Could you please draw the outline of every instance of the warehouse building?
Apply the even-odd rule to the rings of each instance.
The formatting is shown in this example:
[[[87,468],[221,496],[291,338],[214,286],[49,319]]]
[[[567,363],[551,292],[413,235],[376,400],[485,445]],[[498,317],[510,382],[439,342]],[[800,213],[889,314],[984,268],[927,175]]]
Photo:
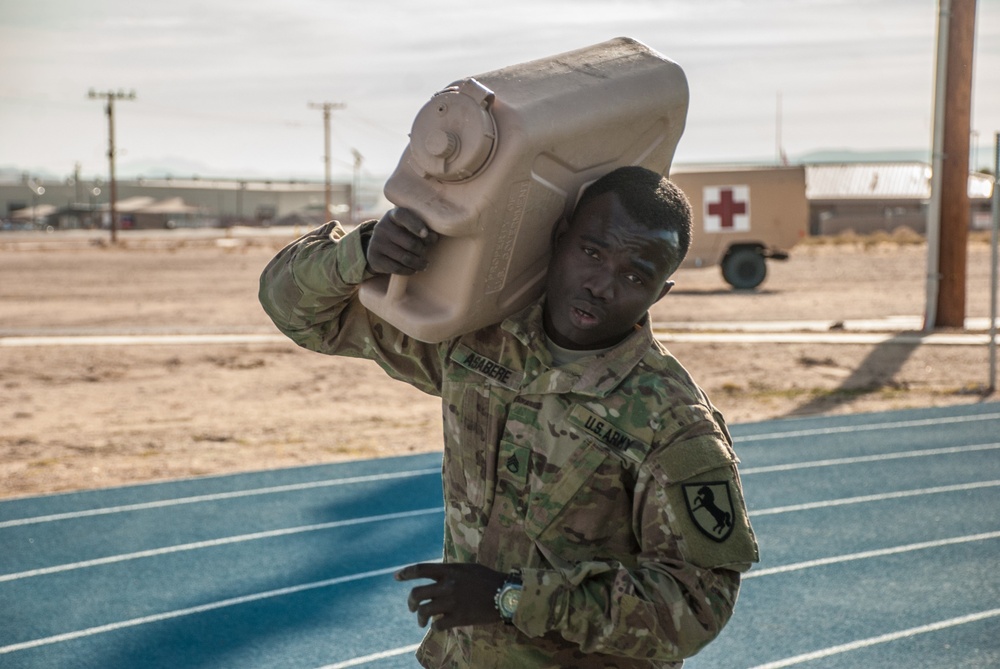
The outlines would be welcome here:
[[[121,227],[165,227],[191,225],[214,226],[247,225],[280,225],[287,219],[324,219],[325,185],[320,182],[183,178],[116,180],[116,207]],[[89,228],[109,225],[108,215],[109,187],[103,180],[41,180],[23,174],[20,178],[0,180],[0,217],[9,222],[28,221],[38,227],[44,225],[59,228]],[[333,182],[331,192],[331,217],[347,218],[351,208],[351,184]]]
[[[890,232],[901,227],[906,227],[920,234],[925,234],[928,205],[931,195],[931,168],[925,162],[902,163],[838,164],[819,164],[806,166],[806,194],[810,210],[809,232],[812,236],[835,235],[848,231],[864,234],[880,231]],[[985,229],[989,227],[993,178],[989,175],[973,173],[969,176],[968,189],[971,210],[970,225],[971,229]]]
[[[348,222],[379,215],[389,204],[381,197],[381,184],[373,181],[360,185],[353,217],[351,183],[332,183],[330,216],[324,216],[325,188],[323,182],[219,179],[192,178],[128,179],[117,181],[117,209],[121,229],[195,226],[268,225],[316,225],[332,218]],[[863,234],[906,227],[920,234],[925,232],[931,173],[930,165],[920,162],[896,162],[888,163],[814,164],[805,166],[806,196],[809,211],[808,232],[811,236],[836,235],[848,231]],[[109,227],[108,188],[104,180],[41,180],[25,175],[0,180],[0,215],[5,227],[50,227],[55,229]],[[990,200],[992,193],[992,176],[974,173],[968,178],[972,229],[987,229],[990,224]],[[764,172],[778,168],[764,166],[752,169]]]

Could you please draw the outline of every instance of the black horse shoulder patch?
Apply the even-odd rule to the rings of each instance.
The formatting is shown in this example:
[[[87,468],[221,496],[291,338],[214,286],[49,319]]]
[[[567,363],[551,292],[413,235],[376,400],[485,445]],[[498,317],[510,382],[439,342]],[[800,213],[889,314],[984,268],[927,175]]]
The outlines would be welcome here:
[[[722,543],[730,536],[733,530],[733,508],[728,481],[715,481],[684,484],[683,489],[687,510],[696,527],[706,536],[716,542]]]

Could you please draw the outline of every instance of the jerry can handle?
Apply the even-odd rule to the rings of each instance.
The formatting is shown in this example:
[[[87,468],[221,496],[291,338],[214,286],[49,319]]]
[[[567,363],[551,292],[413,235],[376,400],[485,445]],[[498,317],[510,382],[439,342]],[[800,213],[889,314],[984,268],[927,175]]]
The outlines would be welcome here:
[[[409,277],[404,275],[392,274],[389,278],[386,288],[386,299],[391,303],[399,303],[405,297],[407,289],[407,285]]]
[[[474,78],[468,78],[459,83],[458,88],[458,92],[471,98],[484,109],[488,109],[491,105],[495,98],[495,93],[490,89],[482,84]]]

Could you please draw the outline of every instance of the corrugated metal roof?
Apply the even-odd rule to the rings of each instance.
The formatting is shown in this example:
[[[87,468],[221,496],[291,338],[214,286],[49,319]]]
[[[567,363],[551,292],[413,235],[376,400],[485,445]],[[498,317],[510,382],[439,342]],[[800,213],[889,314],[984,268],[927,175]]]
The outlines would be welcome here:
[[[154,203],[155,198],[147,196],[136,196],[116,201],[116,209],[117,213],[127,213],[141,210]]]
[[[931,167],[924,163],[915,162],[911,163],[835,164],[806,165],[806,192],[808,200],[843,199],[855,200],[870,199],[906,199],[925,200],[931,197]],[[970,197],[980,199],[990,197],[992,192],[992,178],[986,175],[970,174],[968,193]]]
[[[930,197],[931,168],[924,163],[894,163],[890,164],[846,164],[812,165],[806,167],[806,193],[808,199],[925,199]]]

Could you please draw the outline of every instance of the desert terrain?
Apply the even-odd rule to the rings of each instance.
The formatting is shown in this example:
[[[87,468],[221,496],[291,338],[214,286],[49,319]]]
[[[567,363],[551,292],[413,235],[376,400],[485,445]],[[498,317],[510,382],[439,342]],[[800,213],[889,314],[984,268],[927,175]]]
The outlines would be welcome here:
[[[24,345],[24,337],[64,335],[277,334],[256,300],[258,273],[295,231],[290,229],[268,236],[193,236],[177,231],[146,238],[123,233],[114,247],[100,234],[38,239],[0,235],[0,497],[13,497],[187,477],[436,451],[441,444],[438,400],[388,378],[373,363],[317,355],[278,338],[251,343],[102,344]],[[992,401],[998,398],[986,394],[989,373],[987,346],[937,345],[898,340],[877,344],[811,343],[715,343],[678,340],[667,344],[734,424],[780,418]],[[769,277],[757,292],[736,292],[723,282],[717,267],[678,272],[676,288],[652,311],[655,328],[679,334],[696,322],[710,331],[752,321],[816,321],[839,333],[843,322],[923,314],[927,248],[912,234],[810,241],[795,248],[788,262],[769,262]],[[972,236],[969,243],[966,315],[984,322],[989,313],[989,238]],[[912,321],[901,321],[900,330],[912,329]]]

